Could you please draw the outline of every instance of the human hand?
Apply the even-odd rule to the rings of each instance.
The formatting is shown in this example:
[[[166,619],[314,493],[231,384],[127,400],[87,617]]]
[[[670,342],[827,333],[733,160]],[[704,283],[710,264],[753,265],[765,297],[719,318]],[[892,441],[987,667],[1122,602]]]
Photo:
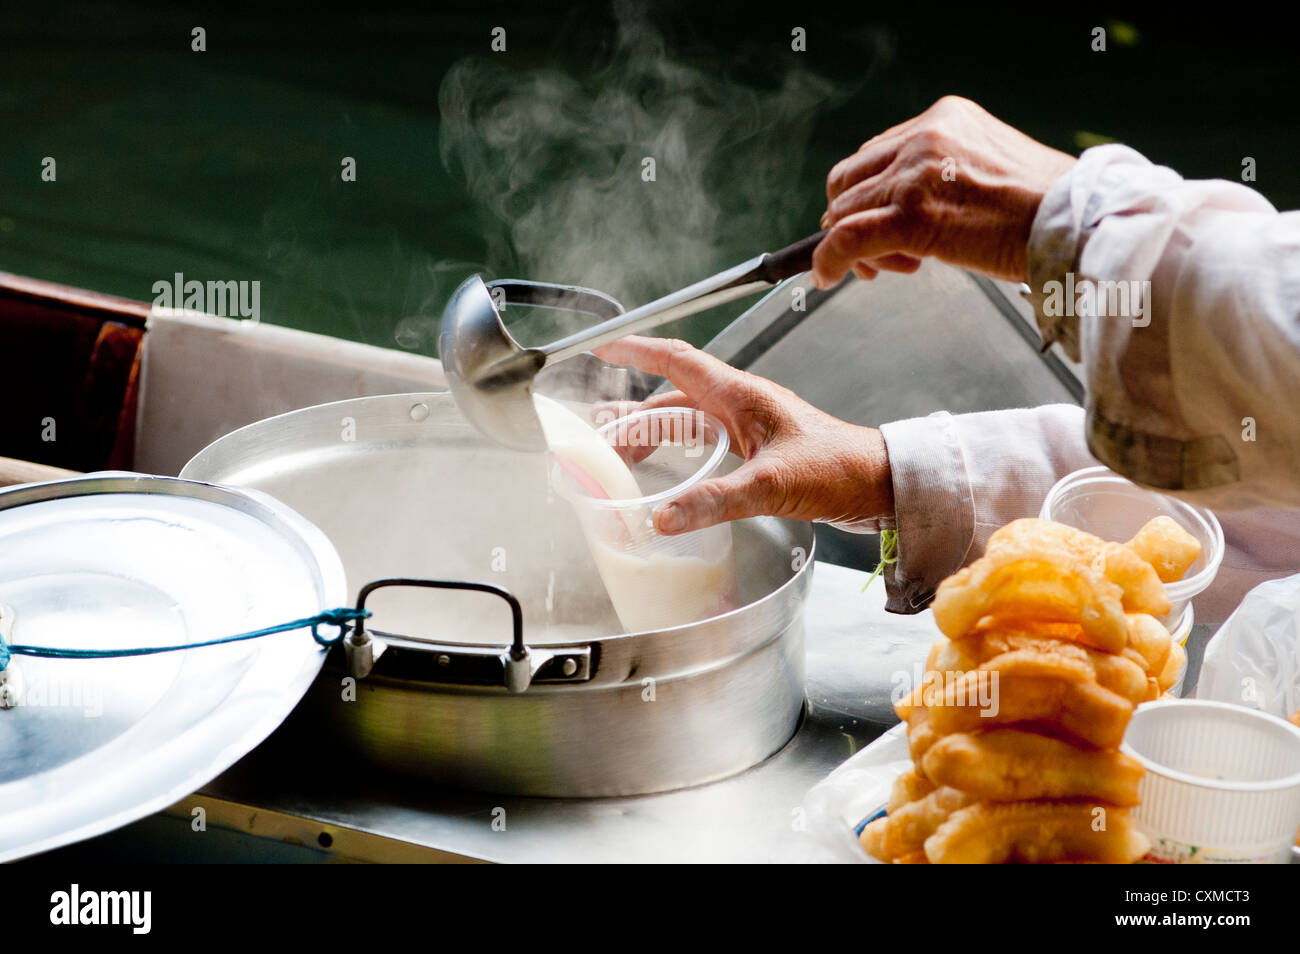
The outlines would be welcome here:
[[[851,524],[889,513],[893,508],[891,481],[885,444],[879,430],[850,424],[816,409],[788,389],[766,379],[736,369],[680,340],[631,336],[596,349],[595,353],[609,363],[633,366],[668,379],[680,390],[651,397],[642,407],[693,407],[715,416],[725,425],[733,449],[745,462],[729,475],[706,480],[654,514],[655,529],[662,534],[676,534],[755,515],[771,515],[801,520]]]
[[[1000,121],[972,101],[947,95],[921,114],[875,137],[833,168],[827,178],[828,207],[821,224],[831,230],[813,255],[813,281],[820,289],[834,286],[851,268],[860,279],[872,279],[881,269],[911,273],[927,255],[1007,281],[1027,281],[1027,246],[1032,224],[1042,199],[1052,184],[1074,164],[1075,158],[1044,145]]]

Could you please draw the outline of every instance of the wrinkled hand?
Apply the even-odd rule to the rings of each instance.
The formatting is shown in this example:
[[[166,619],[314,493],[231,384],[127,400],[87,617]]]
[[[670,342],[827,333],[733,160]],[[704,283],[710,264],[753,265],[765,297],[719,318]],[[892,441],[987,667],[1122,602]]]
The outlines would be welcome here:
[[[1027,246],[1033,221],[1044,194],[1077,160],[1042,144],[997,119],[969,100],[947,95],[918,116],[875,137],[833,168],[827,178],[828,208],[821,225],[831,230],[813,255],[813,281],[820,289],[834,286],[851,268],[860,279],[871,279],[882,269],[913,273],[927,255],[1007,281],[1027,281]]]
[[[689,406],[713,415],[725,424],[733,449],[745,462],[730,474],[703,482],[655,513],[655,529],[662,534],[676,534],[758,514],[848,525],[892,512],[892,488],[884,440],[878,430],[849,424],[822,412],[779,384],[736,369],[680,340],[631,336],[597,349],[595,353],[609,363],[632,366],[668,378],[679,391],[654,396],[641,407]]]

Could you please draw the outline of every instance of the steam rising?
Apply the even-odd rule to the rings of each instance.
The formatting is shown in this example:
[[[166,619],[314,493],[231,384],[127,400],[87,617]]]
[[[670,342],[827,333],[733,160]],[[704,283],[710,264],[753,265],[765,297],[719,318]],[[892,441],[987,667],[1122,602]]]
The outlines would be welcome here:
[[[616,39],[608,61],[577,77],[550,69],[519,70],[510,66],[509,55],[466,58],[449,69],[440,90],[442,161],[483,210],[490,277],[515,277],[593,287],[613,295],[630,309],[754,254],[788,243],[816,229],[816,222],[799,221],[809,197],[797,193],[806,145],[816,113],[835,97],[834,85],[797,66],[786,67],[771,90],[752,89],[701,67],[672,61],[661,36],[641,11],[620,3]],[[643,180],[644,158],[654,159],[655,182]],[[563,327],[566,332],[591,320],[574,318]],[[789,61],[774,48],[774,70]]]

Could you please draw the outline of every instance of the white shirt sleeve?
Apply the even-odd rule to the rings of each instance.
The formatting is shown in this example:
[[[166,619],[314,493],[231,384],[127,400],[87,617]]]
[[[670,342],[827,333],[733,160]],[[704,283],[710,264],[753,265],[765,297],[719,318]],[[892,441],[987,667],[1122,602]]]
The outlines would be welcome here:
[[[1300,213],[1278,213],[1262,196],[1243,185],[1224,181],[1188,181],[1121,145],[1106,145],[1087,150],[1045,197],[1034,222],[1028,250],[1031,294],[1046,341],[1057,340],[1085,367],[1088,394],[1085,431],[1088,449],[1102,462],[1132,479],[1218,511],[1254,507],[1300,508]]]
[[[881,526],[898,530],[898,563],[884,572],[889,593],[886,607],[895,612],[915,612],[928,604],[941,580],[983,553],[987,540],[998,527],[1022,516],[1036,516],[1049,489],[1066,472],[1096,464],[1082,441],[1082,409],[1071,405],[1051,405],[1042,407],[953,415],[946,412],[881,425],[889,457],[895,507],[892,522]]]
[[[895,504],[895,512],[872,529],[898,530],[898,563],[883,569],[889,611],[910,614],[926,607],[941,580],[982,555],[992,532],[1014,519],[1037,515],[1050,487],[1066,473],[1096,464],[1084,441],[1084,410],[1073,405],[1050,405],[1041,407],[954,415],[943,412],[881,426],[889,454]],[[1193,601],[1198,622],[1221,623],[1255,584],[1296,572],[1300,559],[1300,510],[1249,509],[1218,513],[1225,535],[1225,556],[1213,585]]]
[[[892,612],[914,612],[929,602],[940,580],[981,555],[991,530],[1017,517],[1036,515],[1051,484],[1070,471],[1099,461],[1134,480],[1215,510],[1225,532],[1226,554],[1214,585],[1195,601],[1198,621],[1221,622],[1251,586],[1300,571],[1300,213],[1279,214],[1258,192],[1228,181],[1188,181],[1122,145],[1089,149],[1046,195],[1034,222],[1028,250],[1031,294],[1045,341],[1059,341],[1072,358],[1085,363],[1087,409],[1066,406],[960,415],[939,414],[882,426],[890,460],[896,512],[878,524],[898,530],[898,562],[884,571]]]

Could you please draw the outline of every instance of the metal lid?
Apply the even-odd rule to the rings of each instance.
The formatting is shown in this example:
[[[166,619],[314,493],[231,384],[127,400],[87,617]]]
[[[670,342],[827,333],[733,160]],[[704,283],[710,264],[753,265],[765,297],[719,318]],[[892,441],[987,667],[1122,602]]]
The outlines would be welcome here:
[[[0,602],[10,607],[7,638],[11,644],[88,648],[129,648],[194,643],[307,617],[347,602],[343,565],[325,534],[268,495],[176,479],[112,473],[0,491]],[[13,658],[25,686],[20,705],[0,711],[0,862],[39,852],[105,832],[160,810],[210,781],[269,735],[297,703],[321,668],[325,651],[303,630],[243,642],[140,657],[97,659]]]

